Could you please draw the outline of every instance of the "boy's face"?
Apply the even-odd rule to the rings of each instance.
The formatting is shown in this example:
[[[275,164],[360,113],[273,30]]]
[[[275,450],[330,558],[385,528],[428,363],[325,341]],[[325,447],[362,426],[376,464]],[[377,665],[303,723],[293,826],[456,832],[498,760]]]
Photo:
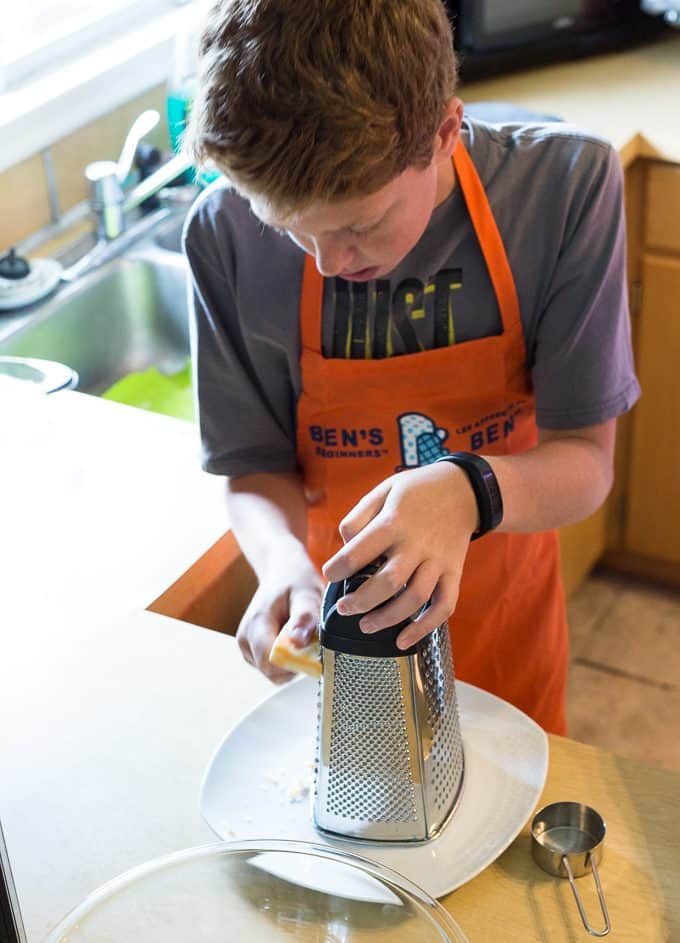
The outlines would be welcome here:
[[[463,104],[454,96],[449,102],[434,141],[433,158],[425,169],[409,168],[379,190],[369,195],[332,203],[317,203],[286,219],[276,219],[269,214],[265,203],[254,196],[249,197],[252,210],[264,223],[285,233],[308,254],[314,255],[318,270],[326,277],[339,276],[350,281],[365,281],[388,276],[414,247],[425,230],[435,207],[449,195],[455,183],[451,158],[462,122]]]
[[[426,169],[409,168],[381,189],[370,195],[333,203],[318,203],[287,219],[277,219],[270,216],[265,206],[254,197],[250,197],[251,209],[265,224],[285,233],[308,254],[314,255],[318,270],[326,277],[339,276],[349,281],[365,281],[389,275],[418,242],[429,222],[433,209],[448,196],[453,187],[454,180],[449,151],[443,155],[437,153]]]

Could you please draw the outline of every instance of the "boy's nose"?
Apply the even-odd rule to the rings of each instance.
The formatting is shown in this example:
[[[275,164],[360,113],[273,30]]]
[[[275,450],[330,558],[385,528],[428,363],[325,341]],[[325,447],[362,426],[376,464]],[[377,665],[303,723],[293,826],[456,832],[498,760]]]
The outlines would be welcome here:
[[[353,248],[338,243],[316,241],[314,250],[317,268],[324,277],[334,277],[343,272],[350,271],[354,254]]]

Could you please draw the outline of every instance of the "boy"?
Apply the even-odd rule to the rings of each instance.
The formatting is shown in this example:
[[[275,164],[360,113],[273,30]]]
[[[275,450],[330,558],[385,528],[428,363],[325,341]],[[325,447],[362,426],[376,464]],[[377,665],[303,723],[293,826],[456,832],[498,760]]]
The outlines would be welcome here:
[[[288,677],[267,663],[271,645],[285,624],[303,647],[314,633],[324,580],[340,580],[382,556],[382,568],[338,608],[363,613],[362,629],[373,632],[409,617],[431,598],[431,605],[398,638],[407,648],[449,617],[457,676],[512,701],[551,732],[564,733],[567,632],[555,529],[595,512],[610,490],[616,417],[632,407],[639,393],[632,367],[626,299],[621,174],[616,156],[602,139],[565,125],[492,126],[463,119],[450,27],[441,0],[233,0],[214,7],[202,38],[202,78],[189,137],[197,163],[210,158],[229,180],[201,196],[187,222],[184,239],[194,284],[193,352],[205,469],[226,476],[231,527],[260,582],[236,636],[245,658],[277,681]]]

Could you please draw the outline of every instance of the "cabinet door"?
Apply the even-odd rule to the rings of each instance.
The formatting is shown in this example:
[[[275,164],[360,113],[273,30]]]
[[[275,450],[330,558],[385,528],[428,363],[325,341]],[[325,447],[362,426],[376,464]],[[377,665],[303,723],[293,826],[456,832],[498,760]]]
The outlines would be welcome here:
[[[633,423],[628,508],[625,539],[626,548],[636,553],[674,563],[680,563],[680,259],[646,254],[643,266],[643,297],[638,336],[637,371],[643,394],[635,409]]]
[[[561,528],[559,532],[561,557],[561,575],[567,598],[581,584],[606,549],[606,507],[601,507],[598,511],[583,521]]]
[[[659,250],[680,252],[680,227],[677,222],[680,217],[680,166],[675,164],[650,162],[647,180],[647,193],[645,219],[645,244],[651,250]]]

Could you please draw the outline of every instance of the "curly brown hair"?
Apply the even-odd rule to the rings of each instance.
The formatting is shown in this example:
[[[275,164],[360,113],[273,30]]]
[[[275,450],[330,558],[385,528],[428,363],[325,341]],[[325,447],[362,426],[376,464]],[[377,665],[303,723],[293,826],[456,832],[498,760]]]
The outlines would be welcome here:
[[[199,86],[187,135],[187,147],[199,167],[211,160],[244,195],[258,196],[278,212],[293,213],[316,201],[330,202],[373,193],[409,167],[426,167],[432,159],[434,140],[446,105],[454,93],[458,74],[450,25],[442,0],[219,0],[210,11],[200,42]]]

